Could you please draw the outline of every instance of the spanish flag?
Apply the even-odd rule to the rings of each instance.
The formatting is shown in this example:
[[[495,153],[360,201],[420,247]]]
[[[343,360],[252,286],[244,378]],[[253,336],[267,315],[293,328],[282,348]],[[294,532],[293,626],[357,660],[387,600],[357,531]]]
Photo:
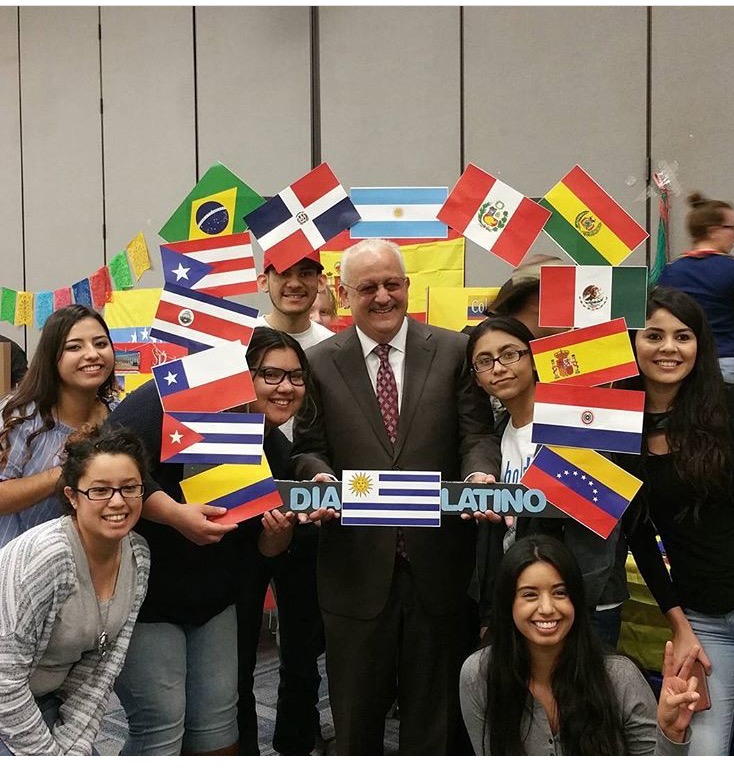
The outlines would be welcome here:
[[[601,188],[578,164],[538,202],[552,213],[543,229],[579,265],[617,266],[648,237],[648,233]]]
[[[234,464],[221,464],[192,477],[183,480],[180,484],[186,501],[190,503],[200,503],[228,508],[228,512],[216,518],[216,522],[223,524],[237,523],[246,520],[283,505],[283,501],[278,491],[266,458],[263,453],[261,464],[256,465]]]
[[[638,372],[626,324],[622,317],[611,321],[580,329],[565,332],[529,342],[540,382],[547,383],[570,383],[594,386],[636,376]]]

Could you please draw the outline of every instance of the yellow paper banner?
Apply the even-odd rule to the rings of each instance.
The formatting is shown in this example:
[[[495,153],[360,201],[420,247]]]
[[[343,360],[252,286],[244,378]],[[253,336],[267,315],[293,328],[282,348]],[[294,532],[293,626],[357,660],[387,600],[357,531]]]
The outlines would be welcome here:
[[[18,291],[16,298],[15,317],[14,322],[15,326],[24,325],[28,326],[32,325],[33,319],[34,294],[30,292]]]
[[[161,288],[151,288],[149,289],[137,289],[126,291],[113,291],[111,300],[105,307],[104,316],[109,328],[145,327],[151,325],[160,299]]]
[[[148,248],[143,233],[139,232],[128,244],[126,248],[127,255],[132,265],[134,274],[137,282],[146,270],[151,269],[151,263]]]

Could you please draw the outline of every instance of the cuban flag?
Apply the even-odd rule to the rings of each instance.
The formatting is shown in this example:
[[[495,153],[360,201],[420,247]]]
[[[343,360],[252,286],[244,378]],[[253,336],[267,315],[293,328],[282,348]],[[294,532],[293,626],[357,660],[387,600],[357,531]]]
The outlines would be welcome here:
[[[257,310],[238,303],[166,283],[161,293],[160,301],[151,328],[151,335],[158,339],[186,346],[193,353],[219,345],[226,341],[238,341],[246,346],[249,342],[256,323],[258,314]]]
[[[254,386],[246,358],[246,347],[238,341],[231,341],[195,354],[151,367],[164,411],[179,412],[218,412],[256,400]]]
[[[641,446],[645,393],[604,388],[539,382],[536,384],[531,442],[538,444],[546,444],[604,451],[640,454]]]
[[[162,265],[165,283],[196,290],[214,296],[222,297],[257,292],[256,271],[250,236],[247,232],[228,236],[177,242],[160,246]]]
[[[448,238],[448,226],[437,219],[438,212],[447,199],[448,187],[351,187],[350,197],[362,219],[350,228],[350,236],[353,240],[374,237],[395,240],[417,238],[444,239]]]
[[[172,463],[215,464],[260,464],[263,449],[264,433],[264,414],[255,413],[165,412],[163,416],[160,462]]]
[[[323,163],[243,218],[265,253],[266,257],[280,273],[314,251],[322,247],[324,243],[356,223],[360,217],[349,197],[327,163]]]
[[[342,525],[441,527],[441,474],[434,472],[409,472],[354,470],[344,470],[342,478]]]

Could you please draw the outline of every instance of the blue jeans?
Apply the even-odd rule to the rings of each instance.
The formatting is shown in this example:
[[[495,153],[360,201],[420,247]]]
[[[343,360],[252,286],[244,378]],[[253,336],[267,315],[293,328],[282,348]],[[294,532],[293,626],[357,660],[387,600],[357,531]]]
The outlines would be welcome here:
[[[129,736],[120,755],[180,755],[183,749],[186,753],[204,753],[229,747],[237,742],[237,635],[236,612],[233,604],[201,626],[182,625],[167,623],[137,623],[133,632],[124,667],[115,685],[115,690],[127,714],[129,726]]]
[[[734,611],[724,615],[707,615],[686,609],[685,613],[696,635],[712,664],[712,674],[706,678],[712,705],[710,710],[694,714],[691,726],[692,736],[689,754],[693,756],[728,756],[734,727]]]

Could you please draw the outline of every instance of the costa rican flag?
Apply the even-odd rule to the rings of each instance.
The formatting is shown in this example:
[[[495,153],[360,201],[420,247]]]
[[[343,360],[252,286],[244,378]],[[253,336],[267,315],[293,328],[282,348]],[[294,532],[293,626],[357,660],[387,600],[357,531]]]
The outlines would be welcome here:
[[[323,163],[243,218],[265,253],[266,257],[280,273],[314,251],[322,247],[324,243],[359,221],[360,217],[349,197],[327,163]]]
[[[344,470],[342,480],[342,510],[341,525],[441,527],[441,474],[434,472],[413,472]]]
[[[160,246],[164,280],[167,283],[199,291],[209,295],[221,297],[257,292],[255,264],[249,232],[240,234],[172,243]]]
[[[166,283],[162,291],[160,300],[151,329],[151,335],[158,339],[185,346],[193,352],[201,351],[221,344],[226,341],[238,341],[246,346],[249,342],[256,324],[258,314],[257,310],[238,303]]]
[[[179,412],[218,412],[256,400],[254,387],[246,358],[246,347],[236,340],[180,359],[154,366],[152,371],[164,411]]]
[[[161,448],[161,461],[166,463],[235,464],[260,464],[264,438],[264,415],[247,413],[165,412],[163,418]]]

